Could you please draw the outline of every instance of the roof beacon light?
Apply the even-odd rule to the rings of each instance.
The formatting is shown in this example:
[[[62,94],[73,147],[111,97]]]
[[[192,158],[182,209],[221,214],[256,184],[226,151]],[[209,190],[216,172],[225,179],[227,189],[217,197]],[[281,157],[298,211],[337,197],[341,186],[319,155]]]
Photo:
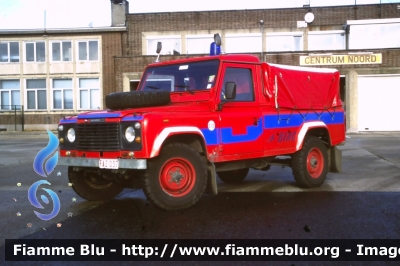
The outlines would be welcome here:
[[[220,33],[216,33],[215,35],[214,33],[214,42],[211,43],[210,48],[210,55],[220,55],[221,53],[221,38],[219,34]]]

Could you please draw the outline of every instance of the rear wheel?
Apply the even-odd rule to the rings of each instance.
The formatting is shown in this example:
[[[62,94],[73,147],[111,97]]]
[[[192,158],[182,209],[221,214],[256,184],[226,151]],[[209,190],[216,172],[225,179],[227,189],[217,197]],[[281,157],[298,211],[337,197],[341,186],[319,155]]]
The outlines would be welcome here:
[[[328,160],[327,149],[324,143],[318,138],[314,136],[310,136],[304,141],[303,148],[292,156],[292,169],[295,180],[300,187],[310,188],[317,187],[321,186],[325,180],[328,170]]]
[[[244,168],[242,169],[241,169],[226,171],[217,172],[218,176],[223,182],[228,183],[237,183],[241,182],[245,179],[248,174],[249,170],[249,168]]]
[[[153,159],[148,162],[148,170],[143,179],[143,189],[146,196],[151,202],[160,208],[167,210],[177,210],[187,208],[195,204],[200,198],[206,188],[207,180],[207,164],[205,158],[198,153],[195,149],[185,144],[177,143],[167,145],[163,148],[159,156]]]
[[[100,175],[93,172],[83,171],[85,170],[77,171],[73,171],[73,167],[69,167],[68,172],[69,182],[72,183],[72,188],[78,195],[87,200],[92,201],[103,201],[112,199],[119,194],[123,189],[123,187],[117,184],[112,181],[105,179]]]

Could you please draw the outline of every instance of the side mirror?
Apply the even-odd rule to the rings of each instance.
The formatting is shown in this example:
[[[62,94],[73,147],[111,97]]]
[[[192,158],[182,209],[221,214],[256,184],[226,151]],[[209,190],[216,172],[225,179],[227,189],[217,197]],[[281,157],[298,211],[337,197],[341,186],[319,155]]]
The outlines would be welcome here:
[[[225,87],[225,96],[227,100],[232,100],[236,98],[236,83],[234,82],[226,82]]]
[[[236,83],[234,82],[226,82],[225,85],[225,90],[223,93],[225,100],[220,102],[218,105],[217,110],[220,111],[222,110],[222,106],[227,103],[236,98]]]
[[[159,57],[160,57],[160,53],[162,49],[162,42],[157,42],[157,46],[156,53],[158,54],[157,58],[155,62],[160,62]]]
[[[157,48],[156,53],[159,54],[161,52],[162,48],[162,42],[157,42]]]

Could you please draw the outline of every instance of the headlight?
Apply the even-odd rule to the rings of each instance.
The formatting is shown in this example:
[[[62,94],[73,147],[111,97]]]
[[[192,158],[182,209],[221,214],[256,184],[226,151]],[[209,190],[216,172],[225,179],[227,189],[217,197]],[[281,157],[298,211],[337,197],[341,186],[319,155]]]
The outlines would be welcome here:
[[[67,137],[68,141],[72,143],[73,142],[75,141],[75,130],[72,128],[70,128],[67,133]]]
[[[125,137],[128,142],[133,142],[135,138],[135,132],[132,126],[130,126],[126,128],[125,133]]]
[[[136,129],[140,129],[141,128],[141,124],[138,122],[136,122],[134,126]]]
[[[58,128],[59,131],[63,131],[63,125],[59,125]]]

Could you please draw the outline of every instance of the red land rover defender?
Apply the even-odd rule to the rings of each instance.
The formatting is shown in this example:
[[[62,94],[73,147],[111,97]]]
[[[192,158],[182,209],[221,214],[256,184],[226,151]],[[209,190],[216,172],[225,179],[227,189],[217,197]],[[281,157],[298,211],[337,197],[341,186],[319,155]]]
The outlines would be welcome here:
[[[105,97],[107,110],[82,113],[72,117],[66,117],[60,121],[58,129],[60,154],[59,165],[67,165],[69,178],[76,193],[88,200],[106,200],[114,198],[126,187],[130,187],[139,182],[149,200],[161,209],[174,210],[186,208],[196,203],[205,191],[217,194],[217,175],[223,182],[239,182],[245,179],[250,169],[267,170],[274,164],[290,166],[298,186],[309,188],[321,186],[326,178],[328,171],[336,172],[341,171],[341,152],[335,147],[345,142],[345,117],[342,102],[339,95],[339,72],[333,69],[307,68],[269,64],[251,55],[212,55],[150,64],[144,72],[137,91],[113,93]]]

